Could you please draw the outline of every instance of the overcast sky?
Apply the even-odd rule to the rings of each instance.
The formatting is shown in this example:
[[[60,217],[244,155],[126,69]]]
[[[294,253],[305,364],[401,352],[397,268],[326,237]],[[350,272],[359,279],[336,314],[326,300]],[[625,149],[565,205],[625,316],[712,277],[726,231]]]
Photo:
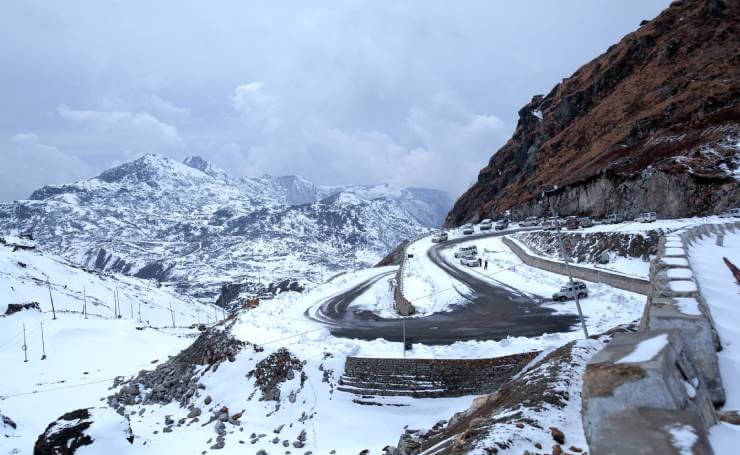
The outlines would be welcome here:
[[[0,4],[0,200],[25,198],[37,187],[92,177],[113,165],[153,151],[179,160],[197,153],[234,175],[299,174],[317,183],[389,183],[444,189],[456,198],[475,178],[492,154],[509,138],[516,124],[518,110],[536,94],[545,94],[561,80],[667,6],[668,0],[492,1],[232,1],[88,1],[4,0]]]

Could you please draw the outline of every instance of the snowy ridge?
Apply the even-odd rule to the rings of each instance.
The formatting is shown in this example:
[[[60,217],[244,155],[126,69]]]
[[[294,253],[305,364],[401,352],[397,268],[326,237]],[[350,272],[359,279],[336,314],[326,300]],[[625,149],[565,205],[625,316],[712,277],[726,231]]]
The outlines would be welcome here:
[[[246,293],[263,294],[270,284],[286,279],[298,280],[305,287],[321,281],[323,276],[363,266],[371,266],[403,239],[414,237],[443,216],[450,204],[446,194],[434,190],[403,189],[387,185],[369,186],[320,187],[298,176],[233,178],[202,158],[191,157],[180,163],[158,155],[147,155],[105,171],[95,178],[64,185],[43,187],[32,194],[30,200],[0,204],[0,234],[30,232],[44,249],[88,267],[174,283],[179,291],[197,298],[215,300],[224,284],[239,283]]]

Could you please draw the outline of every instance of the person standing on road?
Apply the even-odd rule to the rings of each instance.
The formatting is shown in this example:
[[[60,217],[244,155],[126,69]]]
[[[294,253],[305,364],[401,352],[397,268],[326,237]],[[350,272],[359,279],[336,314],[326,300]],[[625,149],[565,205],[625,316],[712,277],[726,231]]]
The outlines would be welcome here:
[[[488,262],[487,258],[484,262],[484,270],[487,270],[488,268]]]
[[[479,265],[481,268],[483,264],[482,263],[482,258],[478,257],[480,258],[478,258]]]

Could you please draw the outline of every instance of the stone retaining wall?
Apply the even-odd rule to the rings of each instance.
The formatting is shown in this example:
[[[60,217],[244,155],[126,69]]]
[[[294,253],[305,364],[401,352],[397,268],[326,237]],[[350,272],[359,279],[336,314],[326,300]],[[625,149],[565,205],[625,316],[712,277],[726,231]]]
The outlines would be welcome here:
[[[704,225],[667,235],[659,241],[658,254],[651,263],[650,276],[651,285],[638,333],[618,335],[588,363],[584,378],[582,401],[583,424],[592,453],[612,453],[615,447],[623,447],[624,435],[629,434],[630,446],[660,448],[660,453],[681,453],[671,442],[671,429],[678,426],[691,429],[699,440],[691,453],[712,453],[707,437],[707,429],[718,421],[715,408],[721,406],[725,399],[716,353],[722,347],[710,312],[689,262],[688,248],[699,237],[740,230],[740,221],[718,225]]]
[[[396,311],[403,316],[408,316],[415,313],[415,309],[413,305],[405,296],[403,291],[404,287],[405,264],[407,257],[407,250],[410,245],[421,239],[432,235],[435,231],[430,231],[419,236],[409,241],[404,247],[402,253],[399,267],[396,273],[396,287],[394,291],[394,302]]]
[[[570,266],[573,277],[592,282],[604,283],[613,287],[637,293],[644,295],[648,295],[650,287],[650,281],[611,272],[596,269],[583,267],[571,264]],[[544,270],[563,275],[567,275],[566,267],[564,263],[559,261],[551,260],[529,254],[514,240],[507,237],[503,237],[502,241],[508,247],[518,256],[521,261],[527,265]]]
[[[400,395],[418,397],[449,397],[490,393],[509,380],[537,355],[537,351],[487,359],[423,359],[347,357],[345,364],[345,372],[338,386],[340,390],[364,396],[385,395]]]

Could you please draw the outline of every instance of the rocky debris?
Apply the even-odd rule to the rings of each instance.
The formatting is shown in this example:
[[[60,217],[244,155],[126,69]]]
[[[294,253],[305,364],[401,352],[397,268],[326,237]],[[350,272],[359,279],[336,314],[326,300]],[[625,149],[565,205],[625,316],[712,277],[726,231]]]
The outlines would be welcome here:
[[[306,377],[303,371],[303,363],[285,348],[281,348],[256,364],[255,369],[246,374],[248,378],[255,377],[255,382],[262,392],[262,399],[268,401],[279,401],[280,397],[280,384],[294,378],[296,373],[301,373],[301,387],[305,381]]]
[[[562,232],[564,245],[570,257],[577,263],[601,263],[600,258],[603,253],[623,257],[636,258],[648,261],[650,257],[657,253],[658,241],[661,235],[660,231],[650,230],[644,233],[595,232],[588,233],[572,232]],[[560,258],[559,244],[556,238],[556,233],[549,231],[535,231],[531,232],[521,232],[514,234],[515,238],[523,243],[537,255],[556,258]]]
[[[120,412],[127,406],[138,404],[166,404],[176,400],[183,407],[188,406],[194,396],[198,396],[202,385],[198,383],[199,376],[195,375],[196,366],[201,365],[208,366],[201,374],[216,368],[224,361],[234,361],[235,357],[246,344],[230,335],[229,330],[212,329],[200,334],[196,340],[187,348],[174,357],[159,365],[152,371],[143,370],[135,377],[127,381],[120,379],[115,380],[113,387],[122,386],[117,393],[108,397],[108,404]],[[210,403],[210,397],[206,397],[206,405]],[[192,408],[191,412],[198,412]]]
[[[494,393],[476,398],[469,409],[455,414],[447,422],[441,421],[426,431],[406,429],[394,450],[385,450],[388,455],[416,455],[436,445],[439,453],[468,453],[474,447],[484,453],[496,453],[511,446],[516,438],[518,446],[523,442],[532,444],[532,448],[542,449],[542,444],[536,440],[531,440],[516,429],[528,426],[541,433],[540,441],[552,439],[561,444],[568,438],[557,428],[547,429],[536,419],[538,415],[543,419],[547,419],[566,406],[571,399],[568,385],[580,380],[587,360],[603,346],[604,340],[586,340],[567,344],[535,359],[528,368],[512,380],[504,384]]]
[[[552,437],[556,442],[560,444],[564,444],[565,438],[565,437],[562,431],[555,427],[549,427],[550,433]]]
[[[295,292],[302,293],[305,289],[297,280],[289,279],[284,279],[279,281],[268,284],[267,293],[275,295],[285,292]]]
[[[81,447],[93,444],[94,439],[87,433],[95,423],[92,412],[95,408],[86,408],[69,412],[61,416],[47,426],[45,430],[38,438],[34,446],[34,455],[69,455],[73,454]],[[135,439],[129,425],[125,433],[121,433],[121,438],[132,444]]]
[[[17,429],[17,424],[9,417],[1,413],[0,414],[0,427],[3,431],[4,430],[10,429],[15,430]]]
[[[8,304],[5,313],[5,317],[21,311],[26,310],[34,310],[41,311],[39,302],[30,302],[28,303],[12,303]]]
[[[740,163],[737,141],[740,136],[740,79],[736,63],[740,38],[740,3],[731,1],[697,0],[674,2],[654,19],[628,35],[557,85],[545,96],[537,95],[519,111],[519,119],[512,138],[495,153],[479,174],[476,183],[459,198],[446,220],[445,225],[454,226],[511,211],[514,216],[541,215],[554,205],[561,215],[603,216],[614,210],[634,215],[640,211],[654,211],[664,218],[710,214],[740,203],[740,185],[735,177]],[[545,184],[557,185],[558,191],[540,201],[540,193]]]

